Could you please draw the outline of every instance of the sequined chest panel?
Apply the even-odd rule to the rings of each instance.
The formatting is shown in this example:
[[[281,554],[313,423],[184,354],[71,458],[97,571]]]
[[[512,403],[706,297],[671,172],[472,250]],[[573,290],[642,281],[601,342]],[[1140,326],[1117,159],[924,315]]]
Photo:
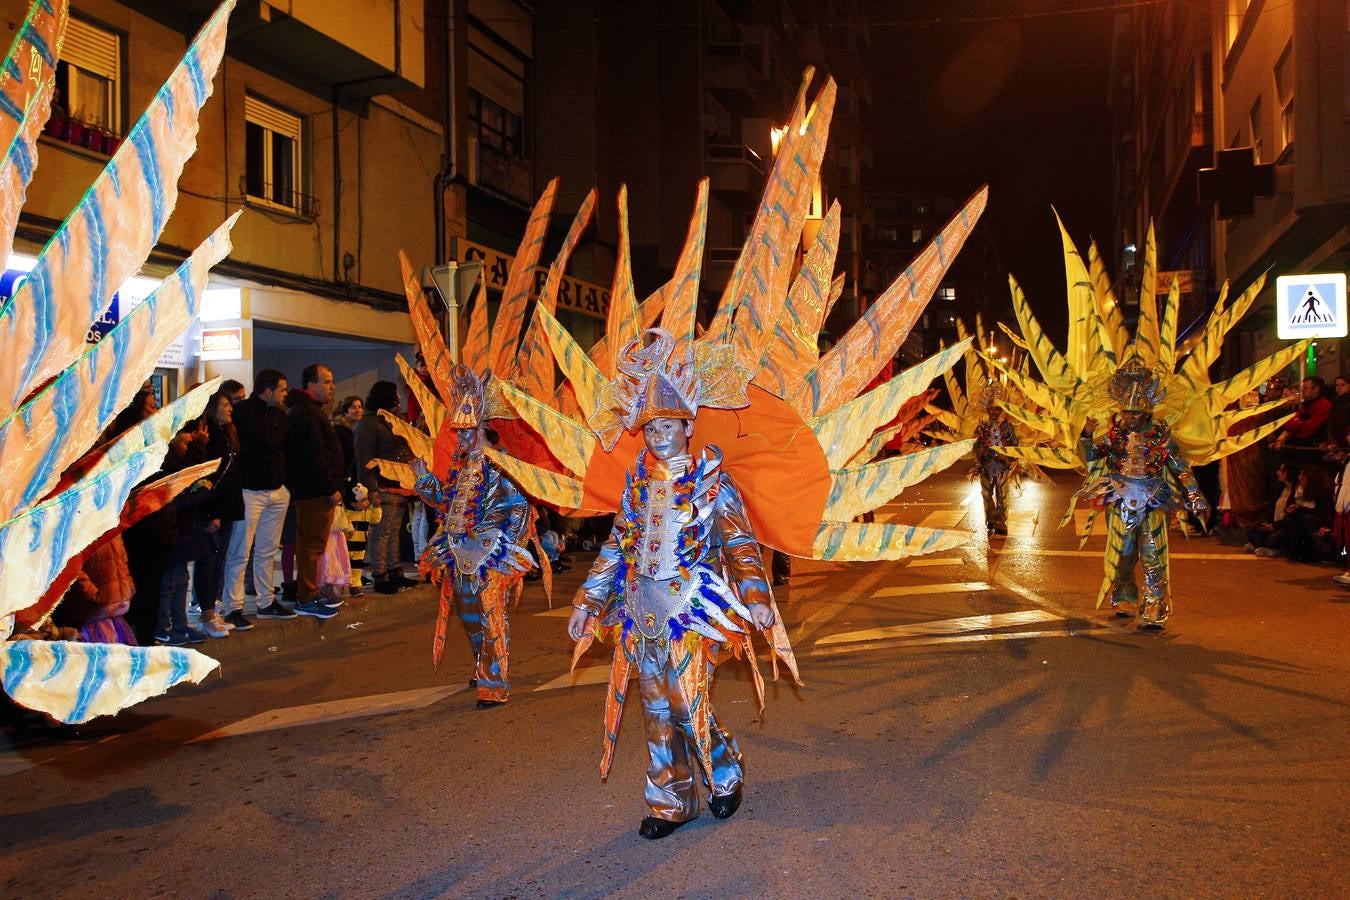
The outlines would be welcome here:
[[[476,508],[484,487],[485,476],[484,461],[482,455],[475,455],[465,462],[458,471],[455,477],[453,491],[446,514],[445,533],[453,538],[465,535],[475,524]]]
[[[662,581],[679,575],[676,549],[680,531],[687,524],[674,508],[675,481],[648,481],[648,493],[647,502],[641,512],[641,530],[636,554],[638,575]]]
[[[1167,431],[1156,424],[1143,430],[1112,429],[1109,438],[1108,460],[1110,469],[1117,474],[1132,478],[1160,478],[1166,464],[1169,435]]]

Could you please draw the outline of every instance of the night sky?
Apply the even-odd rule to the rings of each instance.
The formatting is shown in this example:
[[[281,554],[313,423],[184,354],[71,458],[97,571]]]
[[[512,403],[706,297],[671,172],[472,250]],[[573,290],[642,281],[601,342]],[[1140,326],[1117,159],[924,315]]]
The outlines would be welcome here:
[[[1112,239],[1110,116],[1106,103],[1112,14],[1109,10],[1062,14],[1071,10],[1108,5],[1099,0],[864,0],[864,16],[872,24],[872,46],[866,61],[873,78],[873,104],[870,123],[876,163],[868,184],[880,190],[932,191],[963,199],[987,181],[991,200],[981,224],[993,238],[1005,268],[1018,277],[1038,313],[1057,340],[1063,329],[1065,295],[1062,255],[1050,205],[1056,207],[1082,250],[1089,236],[1096,237],[1110,263]],[[1012,318],[1005,291],[999,309]],[[989,18],[993,21],[954,23],[957,18]],[[949,20],[940,24],[911,24],[936,18]],[[1026,13],[1059,13],[1039,18]]]

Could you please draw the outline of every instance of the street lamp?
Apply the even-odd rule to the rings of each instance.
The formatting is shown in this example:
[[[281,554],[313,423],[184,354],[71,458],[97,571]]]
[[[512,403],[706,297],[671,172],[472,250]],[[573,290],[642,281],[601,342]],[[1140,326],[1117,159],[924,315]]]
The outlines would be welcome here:
[[[457,365],[460,361],[459,314],[461,309],[466,308],[475,288],[479,284],[483,264],[481,259],[463,262],[451,262],[444,266],[430,267],[431,279],[446,308],[443,323],[443,334],[452,359]]]

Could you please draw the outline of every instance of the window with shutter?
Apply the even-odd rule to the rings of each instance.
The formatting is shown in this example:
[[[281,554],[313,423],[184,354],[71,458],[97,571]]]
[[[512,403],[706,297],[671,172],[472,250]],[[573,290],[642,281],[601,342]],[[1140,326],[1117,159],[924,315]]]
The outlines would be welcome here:
[[[53,99],[53,114],[46,130],[48,135],[97,152],[111,154],[120,142],[121,132],[122,36],[85,20],[70,17],[57,68],[56,93]]]
[[[302,121],[300,117],[272,105],[252,95],[246,95],[245,100],[246,140],[244,190],[249,200],[300,212],[304,208],[301,146]]]

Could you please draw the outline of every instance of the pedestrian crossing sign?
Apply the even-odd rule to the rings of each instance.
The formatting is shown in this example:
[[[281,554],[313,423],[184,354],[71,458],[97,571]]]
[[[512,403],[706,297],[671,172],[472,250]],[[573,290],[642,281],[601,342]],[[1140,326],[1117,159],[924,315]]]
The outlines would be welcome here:
[[[1347,316],[1346,277],[1344,273],[1293,275],[1279,276],[1276,283],[1278,335],[1280,339],[1299,340],[1309,338],[1339,338],[1347,336],[1347,325],[1350,321]]]

